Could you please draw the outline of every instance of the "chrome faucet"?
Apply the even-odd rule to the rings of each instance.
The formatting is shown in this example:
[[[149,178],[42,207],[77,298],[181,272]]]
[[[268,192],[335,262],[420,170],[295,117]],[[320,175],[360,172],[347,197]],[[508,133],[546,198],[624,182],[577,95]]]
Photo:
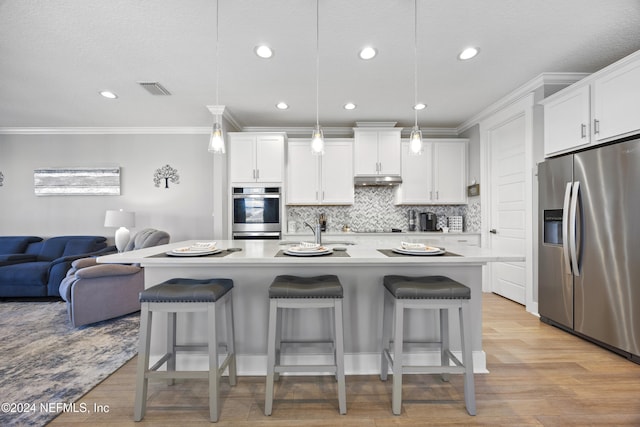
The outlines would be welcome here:
[[[320,222],[316,223],[315,228],[311,226],[308,222],[305,221],[304,224],[311,229],[314,234],[315,238],[315,243],[320,245],[322,244],[321,239],[321,226]]]

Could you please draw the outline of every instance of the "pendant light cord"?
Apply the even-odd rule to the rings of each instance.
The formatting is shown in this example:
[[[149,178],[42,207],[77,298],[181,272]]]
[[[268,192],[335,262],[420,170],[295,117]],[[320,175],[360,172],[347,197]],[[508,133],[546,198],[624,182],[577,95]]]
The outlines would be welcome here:
[[[417,129],[417,119],[418,111],[416,107],[418,102],[418,64],[417,41],[417,26],[418,22],[417,11],[417,0],[414,0],[414,113],[415,121],[414,125]]]
[[[216,41],[215,46],[216,54],[215,58],[216,62],[216,106],[219,106],[219,6],[220,0],[216,0]],[[219,123],[219,115],[216,115],[216,122]]]
[[[316,0],[316,127],[319,127],[319,64],[320,63],[319,56],[319,0]]]

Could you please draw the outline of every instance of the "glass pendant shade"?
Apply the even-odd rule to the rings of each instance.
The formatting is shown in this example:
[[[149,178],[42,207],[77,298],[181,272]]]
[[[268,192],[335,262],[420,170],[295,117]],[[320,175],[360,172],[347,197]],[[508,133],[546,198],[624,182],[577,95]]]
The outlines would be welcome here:
[[[413,155],[421,155],[423,150],[423,146],[422,135],[421,131],[418,126],[414,126],[410,135],[409,142],[409,153]]]
[[[320,126],[318,124],[314,129],[312,134],[311,145],[311,150],[314,155],[324,155],[324,141],[323,132]]]
[[[213,128],[210,139],[208,150],[209,152],[216,153],[225,154],[225,147],[223,135],[222,130],[220,124],[216,122],[213,126]]]

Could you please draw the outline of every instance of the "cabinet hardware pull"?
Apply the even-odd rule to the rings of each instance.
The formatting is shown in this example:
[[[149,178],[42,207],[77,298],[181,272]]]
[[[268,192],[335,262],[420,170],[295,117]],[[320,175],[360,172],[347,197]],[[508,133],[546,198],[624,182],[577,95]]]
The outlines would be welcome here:
[[[439,198],[439,191],[436,191],[436,200],[440,199]]]
[[[599,134],[600,132],[599,125],[600,121],[598,119],[594,119],[594,134]]]
[[[581,137],[582,139],[586,138],[586,127],[588,127],[584,124],[581,124]]]
[[[489,232],[492,234],[497,234],[497,230],[495,229],[491,229]]]
[[[259,179],[260,178],[259,173],[259,169],[256,169],[256,179]]]
[[[254,168],[252,171],[252,175],[253,179],[256,179],[256,171]]]

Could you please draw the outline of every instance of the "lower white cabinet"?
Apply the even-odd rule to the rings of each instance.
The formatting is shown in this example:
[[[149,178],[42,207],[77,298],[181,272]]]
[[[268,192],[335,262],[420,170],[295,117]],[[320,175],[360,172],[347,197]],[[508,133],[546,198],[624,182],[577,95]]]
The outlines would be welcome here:
[[[408,141],[402,141],[402,184],[397,188],[396,199],[396,204],[466,204],[467,145],[468,139],[423,139],[424,148],[422,155],[413,155],[409,153]]]
[[[309,139],[289,139],[287,153],[287,170],[286,203],[290,205],[344,205],[353,204],[354,200],[353,171],[353,143],[351,139],[325,139],[325,155],[319,156],[312,154]]]

